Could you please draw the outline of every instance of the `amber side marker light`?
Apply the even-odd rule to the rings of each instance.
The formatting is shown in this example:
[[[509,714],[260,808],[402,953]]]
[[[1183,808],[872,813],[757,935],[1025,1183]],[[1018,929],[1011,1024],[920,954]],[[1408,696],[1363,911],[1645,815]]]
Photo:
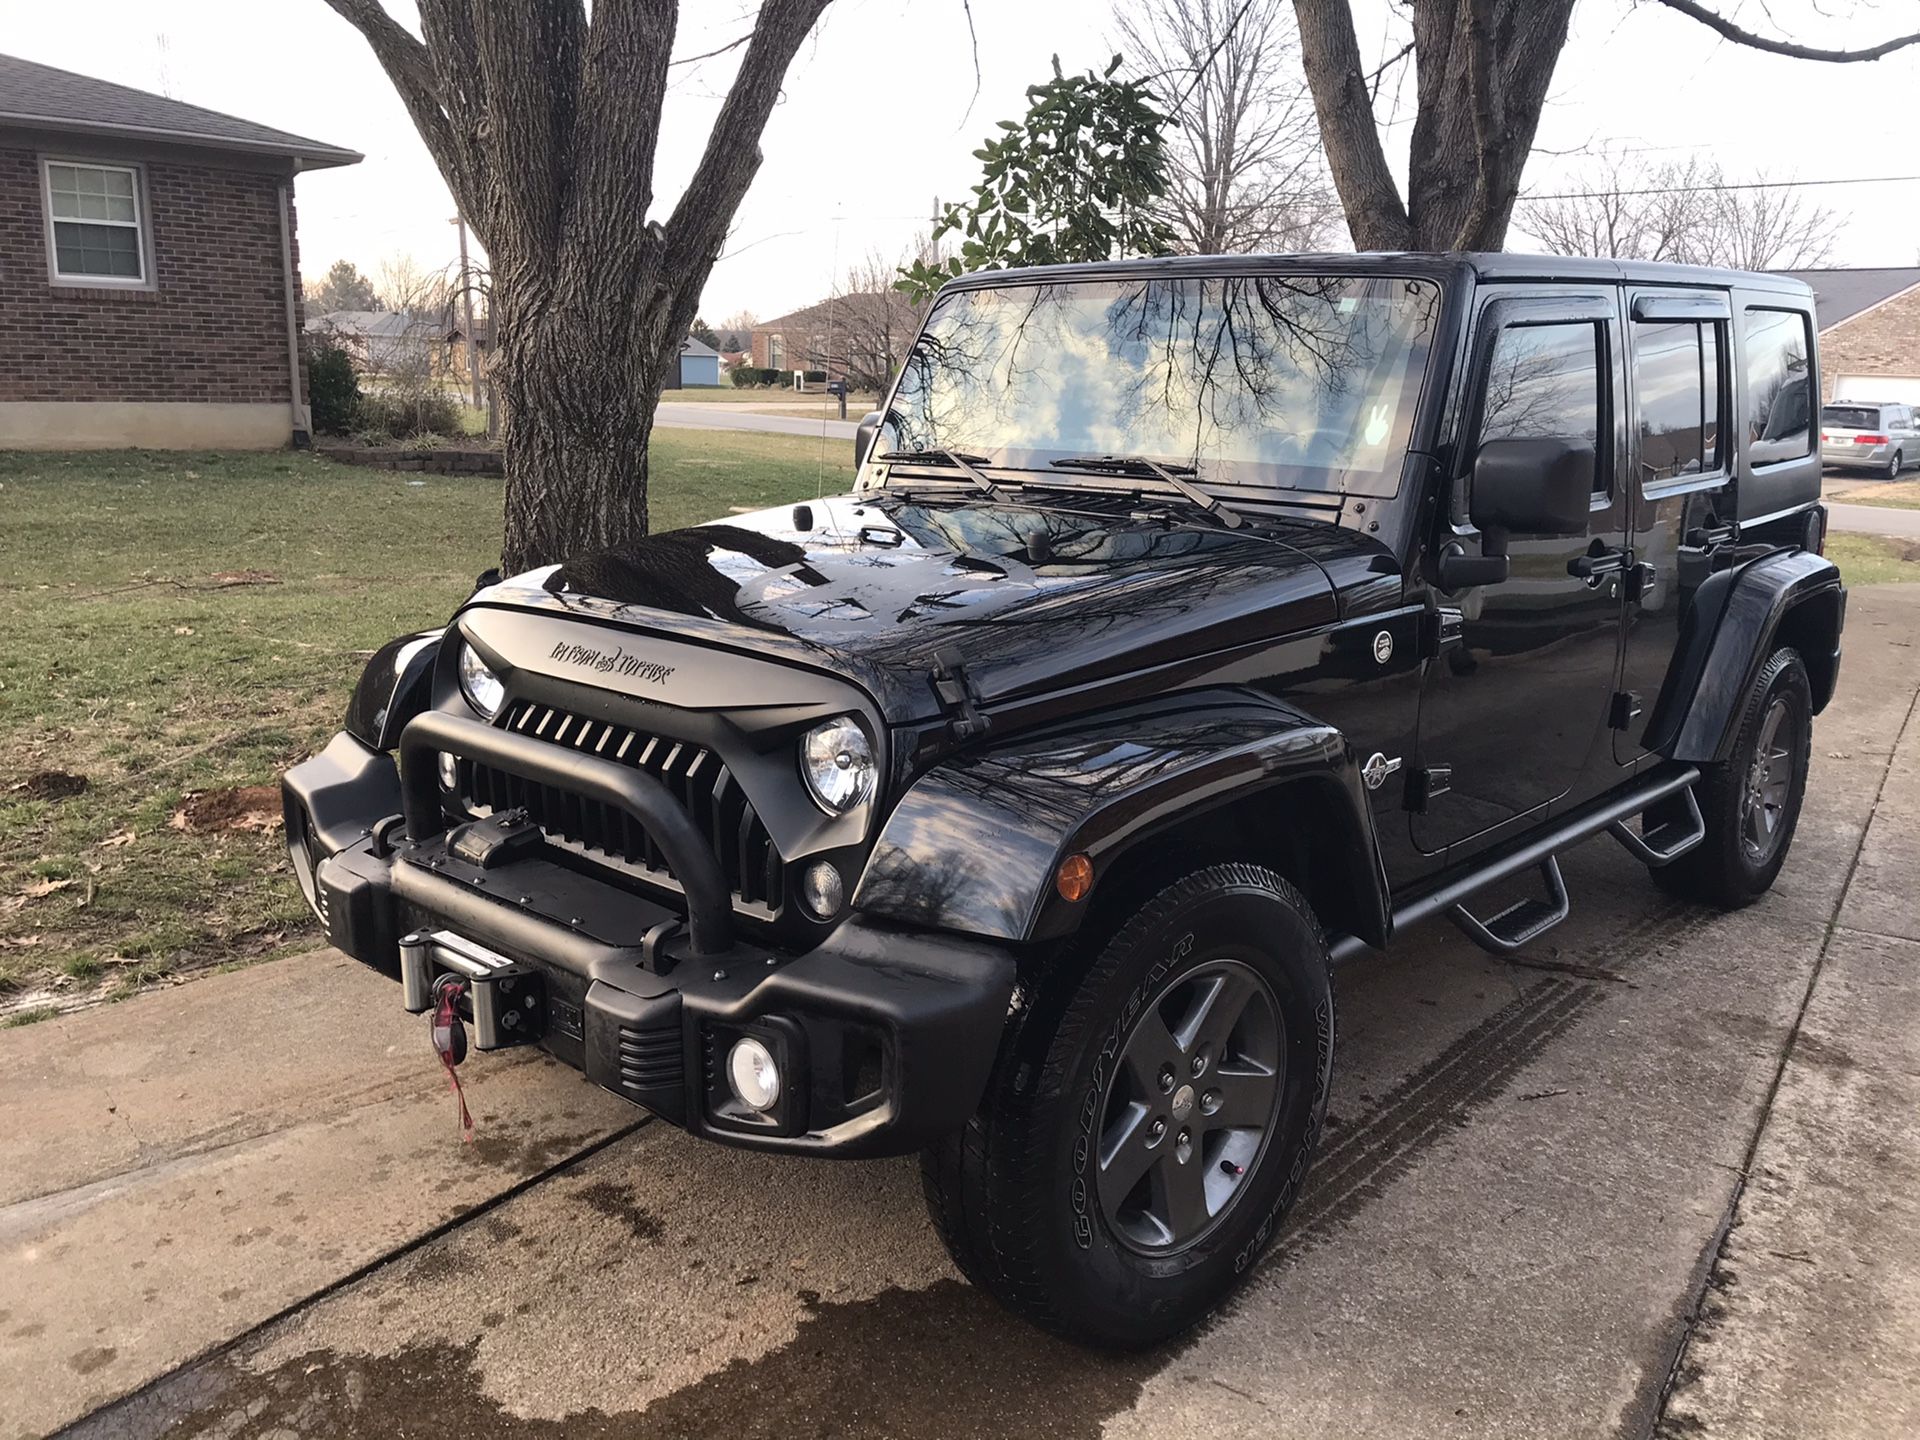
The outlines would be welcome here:
[[[1074,854],[1062,861],[1056,873],[1055,882],[1058,893],[1068,902],[1079,902],[1090,892],[1093,880],[1093,864],[1086,854]]]

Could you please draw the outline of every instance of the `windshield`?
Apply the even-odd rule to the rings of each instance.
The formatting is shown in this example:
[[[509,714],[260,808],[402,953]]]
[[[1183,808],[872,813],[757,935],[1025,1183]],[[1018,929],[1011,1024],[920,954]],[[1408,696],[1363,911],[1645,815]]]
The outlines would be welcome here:
[[[1090,455],[1144,456],[1166,464],[1195,466],[1202,482],[1342,493],[1391,494],[1396,489],[1439,308],[1439,287],[1429,282],[1379,276],[1266,275],[1043,283],[948,292],[937,301],[907,360],[888,416],[903,450],[960,449],[1009,469],[1045,469],[1053,460]]]
[[[1880,421],[1878,409],[1833,406],[1822,408],[1821,417],[1823,424],[1840,428],[1867,430],[1878,428]]]

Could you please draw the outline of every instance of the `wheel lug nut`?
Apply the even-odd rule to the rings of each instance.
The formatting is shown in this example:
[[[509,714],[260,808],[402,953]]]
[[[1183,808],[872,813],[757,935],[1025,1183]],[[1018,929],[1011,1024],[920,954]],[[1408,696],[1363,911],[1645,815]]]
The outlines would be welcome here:
[[[1176,1075],[1171,1064],[1162,1066],[1158,1074],[1158,1085],[1162,1093],[1170,1093],[1174,1087]]]
[[[1192,1144],[1189,1132],[1183,1129],[1177,1134],[1175,1142],[1175,1155],[1178,1163],[1185,1164],[1192,1158]]]
[[[1221,1103],[1221,1096],[1219,1091],[1210,1089],[1201,1095],[1200,1104],[1203,1112],[1210,1115],[1217,1112]]]
[[[1190,1063],[1190,1072],[1192,1076],[1198,1077],[1205,1073],[1207,1066],[1207,1056],[1205,1051],[1195,1052]]]
[[[1150,1141],[1156,1142],[1163,1138],[1167,1127],[1165,1119],[1155,1118],[1150,1124],[1148,1133]]]

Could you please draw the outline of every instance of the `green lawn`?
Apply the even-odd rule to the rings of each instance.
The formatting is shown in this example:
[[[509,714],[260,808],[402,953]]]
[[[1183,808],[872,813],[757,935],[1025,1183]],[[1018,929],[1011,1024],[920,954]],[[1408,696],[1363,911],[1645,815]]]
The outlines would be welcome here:
[[[367,653],[396,633],[441,622],[498,554],[501,485],[495,480],[393,474],[293,454],[0,454],[0,609],[7,621],[0,657],[0,1011],[105,989],[116,994],[181,968],[253,959],[313,943],[315,931],[281,859],[279,833],[252,829],[207,833],[169,826],[188,793],[269,783],[333,732]],[[844,457],[802,437],[661,430],[652,443],[655,527],[666,528],[841,488]]]
[[[830,400],[837,415],[838,398],[824,396],[821,391],[798,392],[789,387],[736,387],[726,384],[719,387],[703,387],[664,390],[661,397],[663,402],[680,403],[716,403],[760,406]],[[849,414],[864,413],[877,405],[878,397],[871,394],[848,396]]]
[[[1920,582],[1920,542],[1839,532],[1829,532],[1823,553],[1836,562],[1848,587],[1895,582]]]

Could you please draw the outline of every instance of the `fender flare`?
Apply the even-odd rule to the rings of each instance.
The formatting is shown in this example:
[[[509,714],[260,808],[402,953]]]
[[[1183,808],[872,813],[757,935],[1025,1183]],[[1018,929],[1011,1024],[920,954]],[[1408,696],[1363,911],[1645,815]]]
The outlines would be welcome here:
[[[374,751],[393,751],[398,745],[401,732],[409,720],[429,707],[431,700],[431,678],[445,630],[441,628],[410,633],[393,639],[376,652],[363,671],[350,700],[345,720],[345,731]]]
[[[871,853],[852,902],[859,913],[1008,941],[1041,941],[1073,932],[1123,858],[1172,829],[1214,810],[1286,787],[1305,787],[1301,798],[1333,833],[1313,833],[1315,850],[1337,847],[1351,896],[1344,896],[1342,926],[1384,945],[1388,924],[1387,884],[1366,791],[1350,748],[1340,731],[1285,702],[1256,692],[1224,687],[1180,693],[1021,735],[952,757],[922,775],[893,808]],[[1061,860],[1080,852],[1094,861],[1094,890],[1077,904],[1060,898],[1053,881]]]
[[[1803,654],[1812,687],[1814,713],[1819,713],[1831,698],[1837,679],[1846,595],[1837,566],[1812,550],[1777,550],[1712,575],[1698,587],[1682,625],[1680,639],[1646,729],[1645,746],[1674,760],[1697,764],[1723,761],[1732,743],[1741,705],[1777,642],[1791,643]]]

